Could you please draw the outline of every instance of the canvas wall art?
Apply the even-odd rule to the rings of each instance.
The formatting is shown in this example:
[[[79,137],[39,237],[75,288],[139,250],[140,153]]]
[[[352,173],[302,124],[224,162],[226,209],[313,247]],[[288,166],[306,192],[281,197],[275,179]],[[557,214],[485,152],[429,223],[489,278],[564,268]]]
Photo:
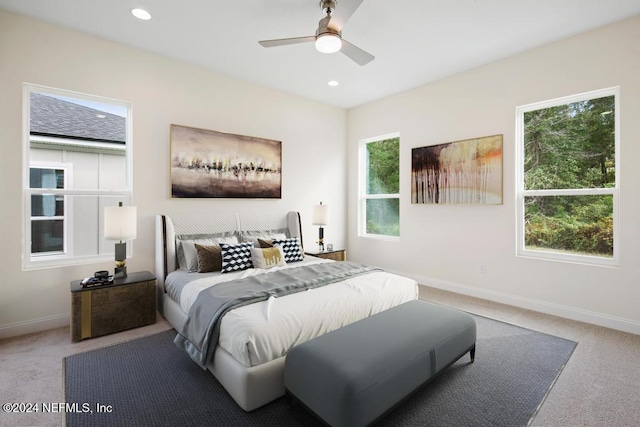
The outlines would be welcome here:
[[[503,175],[502,171],[503,135],[495,135],[412,149],[411,195],[413,204],[502,204]]]
[[[232,134],[171,124],[171,198],[281,198],[281,180],[282,158],[281,141]]]

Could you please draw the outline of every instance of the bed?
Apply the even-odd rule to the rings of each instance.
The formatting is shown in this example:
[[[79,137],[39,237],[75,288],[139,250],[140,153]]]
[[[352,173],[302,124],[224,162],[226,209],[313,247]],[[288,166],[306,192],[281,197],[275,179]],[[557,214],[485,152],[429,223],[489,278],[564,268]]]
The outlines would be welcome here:
[[[300,216],[296,211],[280,214],[219,214],[157,215],[155,224],[156,242],[156,273],[159,311],[178,332],[176,341],[195,361],[213,374],[243,410],[251,411],[284,395],[284,359],[290,349],[313,338],[374,314],[417,298],[419,288],[414,280],[353,263],[343,263],[304,255]],[[298,280],[305,283],[278,287],[279,293],[259,289],[264,296],[233,307],[227,307],[217,323],[209,350],[191,351],[196,340],[188,336],[195,323],[195,313],[202,313],[207,293],[226,287],[236,292],[249,282],[258,281],[260,289],[271,281]],[[290,242],[300,253],[300,257],[279,248],[280,254],[292,261],[265,268],[231,268],[227,255],[240,246],[288,248]],[[202,272],[204,247],[223,246],[227,272]]]

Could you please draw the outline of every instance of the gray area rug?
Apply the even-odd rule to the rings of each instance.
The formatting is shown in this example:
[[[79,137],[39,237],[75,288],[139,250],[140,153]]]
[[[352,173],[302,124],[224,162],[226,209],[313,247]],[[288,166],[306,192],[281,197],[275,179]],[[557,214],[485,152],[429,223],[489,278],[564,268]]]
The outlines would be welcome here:
[[[174,330],[64,358],[63,367],[65,401],[78,411],[66,413],[67,426],[311,426],[322,425],[299,404],[288,410],[283,397],[248,414],[240,409],[211,374],[201,369],[182,351],[173,344]],[[376,424],[382,426],[524,426],[530,423],[576,346],[575,342],[474,315],[477,323],[477,347],[475,363],[470,364],[468,353],[427,385],[419,390]]]

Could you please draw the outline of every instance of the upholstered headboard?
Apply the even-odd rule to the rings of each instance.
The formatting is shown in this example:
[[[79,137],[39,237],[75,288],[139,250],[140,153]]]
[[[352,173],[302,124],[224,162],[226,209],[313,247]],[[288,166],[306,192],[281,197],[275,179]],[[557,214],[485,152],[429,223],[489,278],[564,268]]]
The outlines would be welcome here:
[[[178,265],[176,245],[176,236],[185,235],[202,235],[226,233],[235,233],[239,235],[243,232],[255,231],[284,230],[287,237],[299,237],[302,247],[302,234],[300,216],[298,212],[291,211],[283,214],[259,214],[251,215],[231,213],[225,214],[193,214],[169,216],[165,215],[156,215],[155,229],[156,239],[155,252],[156,274],[159,293],[164,293],[164,280],[169,273],[178,269]]]

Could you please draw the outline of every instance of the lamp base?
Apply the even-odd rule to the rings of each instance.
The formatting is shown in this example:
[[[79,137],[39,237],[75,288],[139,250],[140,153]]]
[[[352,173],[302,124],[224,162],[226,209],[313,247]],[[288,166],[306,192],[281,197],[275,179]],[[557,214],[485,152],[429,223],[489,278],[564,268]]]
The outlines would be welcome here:
[[[116,267],[114,270],[114,279],[117,279],[126,278],[127,276],[126,266],[122,266],[124,267]]]
[[[126,242],[115,243],[115,268],[114,279],[124,278],[127,277],[126,268]]]
[[[322,226],[320,227],[319,228],[319,236],[318,240],[319,250],[320,252],[324,252],[325,249],[324,244],[324,231]]]

